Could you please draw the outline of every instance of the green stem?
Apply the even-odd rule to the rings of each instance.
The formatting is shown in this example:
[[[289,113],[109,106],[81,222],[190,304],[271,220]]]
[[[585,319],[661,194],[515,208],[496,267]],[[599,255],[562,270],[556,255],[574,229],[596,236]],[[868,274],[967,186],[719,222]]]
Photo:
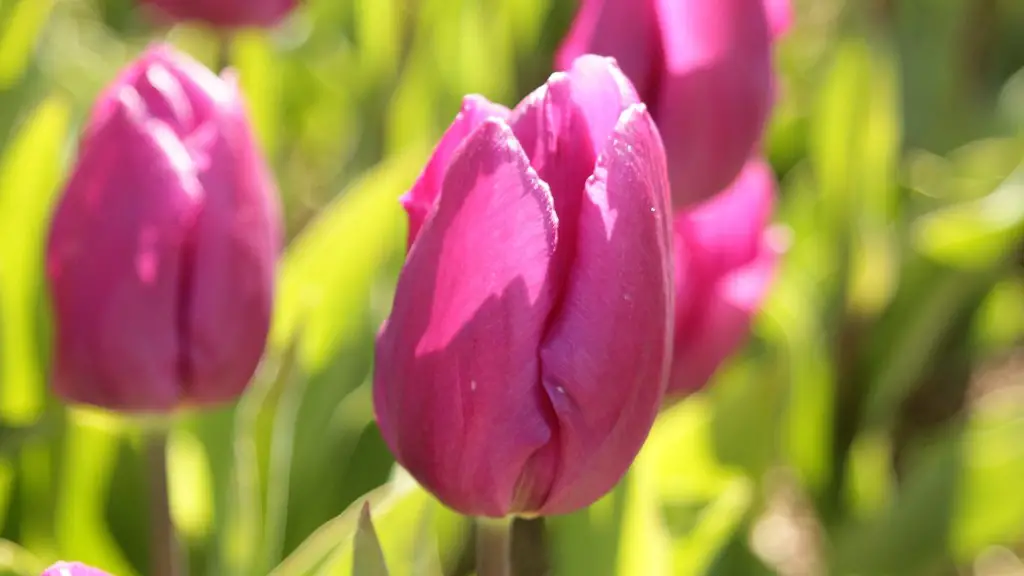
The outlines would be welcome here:
[[[224,32],[219,36],[217,58],[215,71],[219,74],[231,65],[231,56],[232,36],[230,32]]]
[[[476,572],[477,576],[511,576],[511,542],[513,519],[509,517],[500,519],[486,518],[477,518],[476,523]]]
[[[180,555],[179,546],[170,512],[167,469],[167,428],[163,428],[146,433],[146,464],[149,477],[148,501],[150,514],[150,555],[151,565],[150,576],[180,576],[184,573]]]

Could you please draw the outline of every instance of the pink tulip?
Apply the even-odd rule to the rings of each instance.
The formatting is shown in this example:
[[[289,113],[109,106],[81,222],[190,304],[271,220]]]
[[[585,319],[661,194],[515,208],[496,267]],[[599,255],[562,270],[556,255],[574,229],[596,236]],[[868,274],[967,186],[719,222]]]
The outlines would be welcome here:
[[[232,78],[220,79],[198,63],[166,46],[148,49],[98,99],[80,145],[79,157],[52,221],[47,250],[47,272],[52,295],[56,333],[53,376],[55,392],[69,401],[126,411],[166,411],[181,405],[205,405],[231,401],[244,390],[261,356],[269,326],[275,263],[280,243],[279,211],[273,182],[253,140],[240,96]]]
[[[397,285],[393,310],[377,341],[374,395],[377,418],[384,437],[399,462],[442,501],[466,515],[562,514],[593,503],[619,480],[639,450],[653,422],[665,388],[670,359],[673,298],[669,194],[662,145],[655,126],[628,80],[609,59],[586,55],[531,94],[511,112],[480,97],[468,97],[417,183],[402,200],[410,217],[411,248]]]
[[[773,39],[777,39],[787,34],[792,27],[794,22],[794,15],[792,5],[790,0],[764,0],[770,28]]]
[[[711,378],[722,362],[740,346],[748,335],[751,319],[755,315],[772,284],[782,247],[777,237],[767,229],[774,204],[775,182],[770,168],[763,160],[750,161],[730,188],[706,202],[678,214],[675,219],[676,299],[674,357],[668,395],[673,399],[689,394],[703,387]]]
[[[729,186],[758,146],[775,98],[772,68],[772,29],[782,34],[788,26],[789,12],[786,0],[771,0],[771,23],[763,0],[582,0],[579,13],[555,60],[559,69],[565,69],[580,53],[595,53],[614,57],[637,87],[643,101],[648,104],[663,137],[668,160],[674,207],[686,207],[710,197]]]
[[[58,562],[44,571],[40,576],[110,576],[107,572],[76,562]]]
[[[195,21],[202,22],[218,28],[260,27],[267,28],[275,26],[298,6],[298,0],[141,0],[142,4],[152,7],[159,16],[175,21]]]

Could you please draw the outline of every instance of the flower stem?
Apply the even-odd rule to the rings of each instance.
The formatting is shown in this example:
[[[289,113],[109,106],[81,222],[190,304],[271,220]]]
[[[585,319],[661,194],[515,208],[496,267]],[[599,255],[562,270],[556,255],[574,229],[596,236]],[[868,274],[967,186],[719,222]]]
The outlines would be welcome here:
[[[217,59],[215,71],[219,74],[229,67],[231,63],[232,34],[229,32],[224,32],[218,37]]]
[[[147,432],[145,453],[149,484],[148,499],[150,518],[150,557],[151,565],[150,576],[183,576],[179,547],[170,512],[167,469],[167,428],[161,428]]]
[[[487,518],[477,518],[476,523],[476,576],[511,576],[511,546],[513,517],[499,519]]]

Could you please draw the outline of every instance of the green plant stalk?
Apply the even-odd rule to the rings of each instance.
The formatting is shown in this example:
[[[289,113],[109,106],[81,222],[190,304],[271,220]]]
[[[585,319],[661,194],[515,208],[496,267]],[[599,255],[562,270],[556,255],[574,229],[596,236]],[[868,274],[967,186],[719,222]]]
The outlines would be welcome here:
[[[220,34],[218,39],[217,58],[215,65],[215,71],[219,74],[229,67],[231,63],[232,35],[227,32]]]
[[[476,518],[476,576],[511,576],[511,549],[513,518],[508,517],[499,519],[489,518]]]
[[[171,516],[168,490],[167,461],[167,438],[168,430],[165,426],[146,432],[145,445],[145,457],[149,484],[147,496],[150,516],[150,576],[181,576],[185,574],[180,547]]]

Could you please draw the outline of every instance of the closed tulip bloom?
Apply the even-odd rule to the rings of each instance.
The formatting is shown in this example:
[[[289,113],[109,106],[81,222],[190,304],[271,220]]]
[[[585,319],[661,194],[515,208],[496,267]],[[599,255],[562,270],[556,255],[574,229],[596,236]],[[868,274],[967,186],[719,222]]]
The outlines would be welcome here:
[[[111,576],[107,572],[76,562],[58,562],[44,571],[40,576]]]
[[[140,0],[142,4],[147,5],[159,15],[174,21],[199,21],[218,28],[260,27],[268,28],[276,25],[298,6],[298,0]]]
[[[575,22],[556,57],[558,68],[565,69],[577,55],[590,52],[615,57],[636,86],[643,101],[647,103],[663,138],[668,160],[673,202],[676,207],[691,205],[718,193],[732,182],[760,142],[775,97],[772,67],[772,30],[782,33],[788,26],[788,1],[771,0],[771,23],[763,0],[582,0]]]
[[[671,400],[685,396],[705,386],[722,363],[743,343],[749,332],[751,322],[772,284],[783,246],[778,235],[769,228],[776,190],[774,177],[769,166],[762,159],[750,161],[730,188],[709,200],[677,215],[675,220],[676,294],[674,356],[668,394]]]
[[[52,375],[55,392],[69,401],[125,411],[166,411],[182,405],[208,405],[234,400],[247,385],[263,352],[270,319],[275,264],[280,242],[279,210],[274,185],[254,142],[234,80],[222,80],[201,65],[167,47],[153,47],[137,60],[99,97],[81,141],[78,158],[53,217],[47,247],[47,272],[53,304],[56,337]]]
[[[411,247],[397,285],[393,309],[377,340],[374,386],[375,411],[383,436],[398,460],[418,481],[446,504],[462,513],[490,517],[565,513],[589,505],[615,485],[634,458],[651,427],[664,392],[670,359],[673,300],[669,198],[664,152],[656,128],[628,80],[609,59],[585,55],[565,73],[557,73],[510,112],[479,97],[468,97],[417,183],[402,200],[410,218]]]

